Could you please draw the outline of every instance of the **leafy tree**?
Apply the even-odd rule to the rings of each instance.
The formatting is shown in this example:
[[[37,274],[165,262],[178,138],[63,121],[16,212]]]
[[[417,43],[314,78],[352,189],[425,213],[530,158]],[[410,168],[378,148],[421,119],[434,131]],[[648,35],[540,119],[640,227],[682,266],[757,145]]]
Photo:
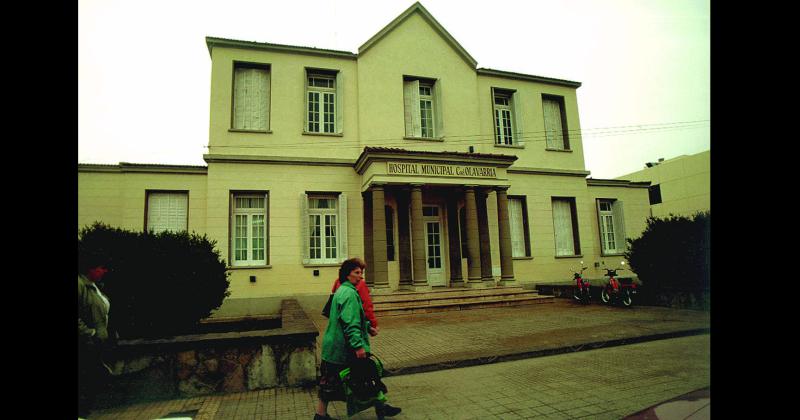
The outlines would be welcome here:
[[[78,243],[79,259],[79,271],[84,272],[89,265],[104,262],[109,270],[103,280],[105,292],[111,301],[110,322],[122,338],[173,336],[189,330],[200,320],[209,316],[212,311],[220,307],[225,297],[229,296],[229,281],[225,263],[215,248],[216,241],[211,241],[204,235],[168,232],[157,233],[128,231],[95,222],[92,226],[87,226],[80,230]]]
[[[653,295],[678,292],[687,292],[693,294],[700,301],[704,292],[709,292],[710,268],[710,211],[697,213],[691,217],[677,216],[671,215],[665,218],[648,218],[646,228],[641,237],[632,240],[628,239],[629,245],[626,257],[630,263],[632,270],[636,272],[642,282],[643,290]]]

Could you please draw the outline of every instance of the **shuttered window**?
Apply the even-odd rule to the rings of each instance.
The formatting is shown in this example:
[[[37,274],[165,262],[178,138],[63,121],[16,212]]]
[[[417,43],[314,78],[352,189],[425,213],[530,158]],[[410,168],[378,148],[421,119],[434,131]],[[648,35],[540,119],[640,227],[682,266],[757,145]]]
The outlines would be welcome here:
[[[337,133],[337,115],[338,109],[337,102],[337,78],[335,72],[309,71],[307,73],[306,95],[307,99],[306,128],[307,132],[316,133]]]
[[[597,199],[598,226],[599,225],[601,247],[603,255],[624,253],[627,247],[624,224],[623,210],[621,201],[613,199]]]
[[[319,264],[338,263],[346,259],[346,237],[347,225],[346,220],[347,208],[344,194],[333,195],[305,194],[301,194],[301,216],[304,221],[302,235],[304,239],[303,263]]]
[[[147,192],[147,223],[146,230],[154,232],[168,231],[178,232],[187,230],[188,208],[188,193],[184,192]]]
[[[510,230],[512,246],[512,257],[523,257],[530,256],[530,241],[528,229],[526,202],[524,197],[508,197]]]
[[[437,80],[425,79],[409,79],[404,80],[404,118],[407,137],[426,138],[433,138],[442,137],[443,127],[441,108],[441,82]]]
[[[578,255],[580,251],[579,241],[577,233],[575,205],[574,199],[568,198],[552,198],[552,210],[554,230],[555,256],[567,256]]]
[[[565,150],[569,150],[569,144],[567,132],[563,98],[551,96],[543,96],[542,100],[543,104],[544,120],[546,136],[546,145],[548,149]]]
[[[234,71],[234,84],[232,128],[244,130],[263,131],[269,131],[270,76],[268,67],[260,67],[236,63]]]

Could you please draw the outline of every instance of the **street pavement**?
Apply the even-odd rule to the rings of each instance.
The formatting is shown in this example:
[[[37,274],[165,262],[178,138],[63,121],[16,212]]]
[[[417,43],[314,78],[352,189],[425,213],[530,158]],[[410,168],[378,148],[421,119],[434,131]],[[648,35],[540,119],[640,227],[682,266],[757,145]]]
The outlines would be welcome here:
[[[619,308],[595,304],[584,306],[558,298],[554,303],[505,308],[469,310],[382,318],[379,322],[382,332],[371,340],[374,353],[382,359],[389,374],[384,380],[389,389],[390,404],[404,408],[397,419],[538,418],[586,418],[617,419],[632,415],[638,419],[707,418],[710,413],[710,393],[677,401],[669,400],[710,387],[710,320],[707,312],[654,307]],[[308,389],[283,388],[146,403],[100,410],[91,419],[152,419],[181,414],[197,419],[312,419],[316,403],[316,387]],[[298,299],[319,330],[323,331],[328,322],[318,314],[324,298]],[[332,402],[328,411],[335,418],[346,418],[344,403]],[[354,419],[374,418],[374,411],[359,413]]]

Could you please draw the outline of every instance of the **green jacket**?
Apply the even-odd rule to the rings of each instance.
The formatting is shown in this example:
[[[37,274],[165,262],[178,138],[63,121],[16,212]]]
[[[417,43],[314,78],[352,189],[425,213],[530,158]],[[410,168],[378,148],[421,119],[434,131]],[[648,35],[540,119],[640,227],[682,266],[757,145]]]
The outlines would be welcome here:
[[[84,344],[92,344],[95,336],[102,343],[108,339],[108,330],[107,319],[108,311],[106,306],[102,299],[95,290],[97,286],[83,275],[78,275],[78,336]]]
[[[321,359],[331,363],[346,365],[348,361],[348,355],[353,353],[356,349],[364,348],[366,352],[370,352],[369,335],[369,322],[366,318],[362,303],[355,287],[349,282],[345,282],[336,292],[333,296],[328,324],[322,342]]]

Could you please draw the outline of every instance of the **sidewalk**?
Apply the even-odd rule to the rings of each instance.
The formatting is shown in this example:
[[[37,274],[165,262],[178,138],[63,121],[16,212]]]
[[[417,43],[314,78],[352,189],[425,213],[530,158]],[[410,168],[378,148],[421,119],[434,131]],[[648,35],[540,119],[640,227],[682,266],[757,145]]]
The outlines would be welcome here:
[[[379,320],[381,334],[371,339],[373,352],[382,359],[391,379],[402,375],[505,361],[522,360],[540,356],[572,353],[593,363],[602,360],[604,352],[582,351],[677,337],[708,336],[710,324],[709,313],[695,311],[653,307],[637,307],[625,308],[602,306],[598,304],[583,306],[564,299],[556,299],[554,303],[516,307],[446,312],[384,318]],[[129,407],[102,410],[97,418],[150,419],[173,413],[186,412],[196,419],[225,418],[311,418],[316,404],[315,389],[269,389],[229,395],[203,397],[147,404],[137,408]],[[322,334],[328,321],[319,314],[325,297],[304,297],[299,301]],[[638,411],[647,406],[708,385],[700,380],[697,387],[673,394],[626,413]],[[453,381],[453,392],[466,385]],[[402,377],[405,382],[416,380],[417,375]]]

